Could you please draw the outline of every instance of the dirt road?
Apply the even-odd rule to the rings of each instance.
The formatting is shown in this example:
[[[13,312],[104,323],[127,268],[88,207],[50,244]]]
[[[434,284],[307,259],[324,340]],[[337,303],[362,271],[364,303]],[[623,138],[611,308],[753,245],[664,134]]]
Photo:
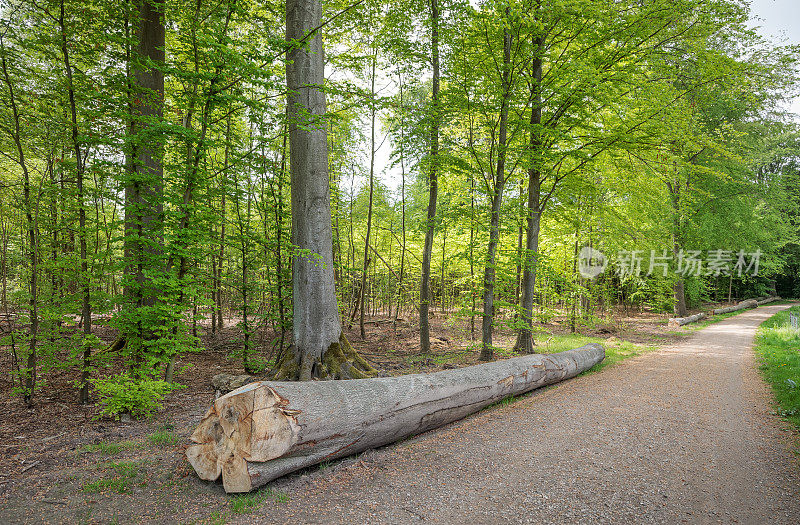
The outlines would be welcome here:
[[[685,342],[645,355],[594,375],[583,377],[402,443],[363,455],[360,461],[327,475],[312,474],[305,483],[292,482],[291,502],[238,518],[240,523],[406,523],[420,521],[447,523],[800,523],[800,469],[789,444],[792,435],[772,413],[768,389],[758,375],[750,345],[757,325],[785,306],[772,306],[750,311],[701,330]]]

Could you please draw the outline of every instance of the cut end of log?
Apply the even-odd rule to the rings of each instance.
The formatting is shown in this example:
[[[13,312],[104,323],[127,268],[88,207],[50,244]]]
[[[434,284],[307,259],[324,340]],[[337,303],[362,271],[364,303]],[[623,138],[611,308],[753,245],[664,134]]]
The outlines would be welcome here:
[[[222,476],[225,492],[248,492],[253,488],[246,461],[264,462],[282,456],[296,443],[299,430],[296,417],[299,411],[287,408],[289,403],[267,384],[256,383],[244,386],[216,400],[190,438],[195,444],[187,447],[187,457],[201,479],[212,481]]]

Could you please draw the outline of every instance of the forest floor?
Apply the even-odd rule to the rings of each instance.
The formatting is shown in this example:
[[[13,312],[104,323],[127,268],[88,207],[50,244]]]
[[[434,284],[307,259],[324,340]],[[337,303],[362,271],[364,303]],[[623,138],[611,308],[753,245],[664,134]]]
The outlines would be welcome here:
[[[187,356],[183,364],[192,364],[179,379],[186,387],[168,397],[164,410],[152,419],[127,423],[93,419],[99,409],[77,405],[66,372],[52,371],[42,391],[45,398],[28,410],[1,382],[0,463],[0,521],[4,523],[284,523],[401,523],[420,521],[487,523],[506,522],[763,522],[797,523],[800,519],[798,463],[788,449],[797,444],[797,433],[774,415],[766,385],[759,379],[750,349],[755,326],[782,307],[769,305],[700,329],[667,330],[665,315],[647,314],[620,317],[574,336],[561,322],[550,323],[539,337],[541,351],[556,351],[602,338],[615,357],[636,356],[622,364],[491,408],[469,418],[403,442],[286,476],[249,495],[226,496],[219,483],[201,482],[182,455],[187,438],[214,398],[211,377],[221,371],[241,373],[239,361],[230,357],[229,341],[236,339],[235,329],[205,342],[209,350]],[[478,348],[463,325],[438,314],[433,320],[433,359],[419,359],[417,333],[406,321],[397,326],[379,319],[367,325],[367,338],[361,341],[356,328],[347,333],[354,346],[385,374],[424,372],[476,363]],[[506,348],[513,346],[513,333],[500,329],[494,344]]]

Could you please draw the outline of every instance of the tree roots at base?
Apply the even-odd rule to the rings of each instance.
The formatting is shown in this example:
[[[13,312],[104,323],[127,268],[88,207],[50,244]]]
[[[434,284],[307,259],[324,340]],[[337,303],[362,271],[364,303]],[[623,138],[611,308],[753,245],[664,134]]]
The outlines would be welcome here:
[[[369,363],[354,350],[342,332],[337,343],[332,343],[320,359],[313,356],[307,356],[301,361],[292,349],[288,351],[280,362],[272,379],[276,381],[284,381],[320,379],[324,380],[333,379],[362,379],[376,376],[377,372]]]

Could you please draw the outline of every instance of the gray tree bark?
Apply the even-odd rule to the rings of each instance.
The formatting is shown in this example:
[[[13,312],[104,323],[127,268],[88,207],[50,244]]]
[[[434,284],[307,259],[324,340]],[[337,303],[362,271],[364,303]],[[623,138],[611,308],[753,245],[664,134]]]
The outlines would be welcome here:
[[[532,154],[532,163],[528,170],[528,188],[525,262],[522,280],[520,307],[524,327],[518,330],[514,350],[526,354],[533,353],[534,343],[532,333],[533,311],[533,303],[535,290],[540,227],[543,208],[540,196],[542,180],[541,167],[537,161],[541,154],[542,143],[539,130],[542,120],[542,76],[544,45],[544,37],[537,37],[534,42],[537,54],[532,60],[531,75],[532,106],[531,108],[529,148]],[[539,6],[537,2],[537,17]]]
[[[482,347],[479,360],[486,361],[493,359],[493,336],[494,298],[496,253],[499,242],[500,212],[506,180],[505,168],[507,141],[507,128],[508,114],[512,88],[511,55],[512,36],[506,26],[503,36],[504,49],[501,75],[503,91],[499,119],[497,153],[497,163],[493,193],[491,201],[491,214],[488,250],[484,274],[483,308],[482,327]],[[505,9],[506,20],[510,20],[510,7]]]
[[[683,326],[706,318],[707,314],[703,313],[699,313],[691,316],[680,318],[669,318],[668,325],[672,327]]]
[[[293,352],[288,352],[278,369],[277,378],[308,380],[319,377],[350,378],[375,372],[365,361],[356,355],[342,334],[336,295],[333,259],[333,236],[331,216],[327,145],[326,102],[322,88],[324,81],[324,56],[321,36],[317,29],[320,25],[322,9],[320,0],[288,0],[286,4],[286,38],[292,47],[287,55],[286,77],[287,81],[287,117],[289,140],[292,219],[292,243],[301,250],[294,258],[293,289]]]
[[[305,467],[397,441],[462,418],[508,396],[519,395],[539,387],[568,379],[604,360],[605,352],[601,345],[591,344],[580,348],[549,355],[538,354],[435,373],[349,381],[323,381],[303,383],[277,382],[257,382],[246,385],[216,400],[190,438],[194,443],[187,448],[187,457],[201,479],[216,480],[221,476],[226,492],[247,492],[276,478]]]
[[[430,353],[429,307],[430,301],[430,270],[434,233],[436,209],[438,196],[438,163],[439,141],[439,91],[440,87],[439,54],[439,15],[438,0],[431,0],[431,10],[430,14],[431,26],[431,54],[433,71],[431,113],[432,121],[430,135],[430,148],[431,166],[429,174],[429,200],[427,214],[426,230],[421,273],[419,314],[420,334],[420,352],[424,354]]]
[[[748,299],[740,302],[733,306],[726,307],[712,310],[712,314],[717,315],[737,311],[749,308],[753,308],[758,307],[760,303],[754,299]]]

